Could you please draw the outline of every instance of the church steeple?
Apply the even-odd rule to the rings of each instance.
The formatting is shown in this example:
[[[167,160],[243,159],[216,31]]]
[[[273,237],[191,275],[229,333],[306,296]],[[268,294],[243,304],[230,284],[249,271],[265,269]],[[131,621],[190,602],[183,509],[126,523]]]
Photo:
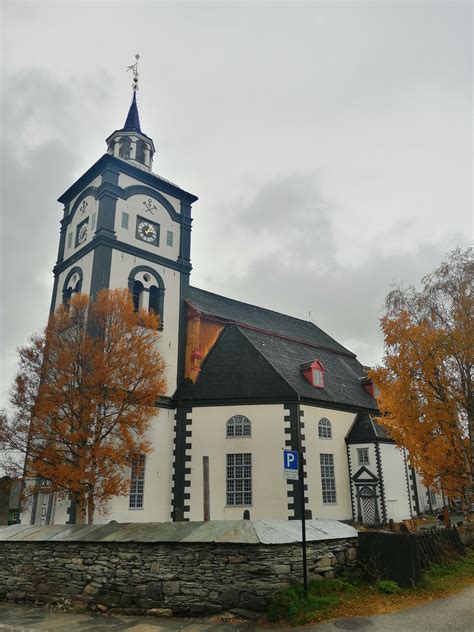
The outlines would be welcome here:
[[[125,131],[135,131],[141,133],[140,123],[138,110],[136,96],[136,92],[134,89],[132,103],[129,110],[123,129]]]
[[[138,61],[140,57],[137,53],[135,57],[137,61],[126,69],[133,71],[133,96],[131,105],[123,129],[114,131],[106,140],[108,149],[108,153],[149,171],[152,169],[152,162],[155,151],[153,140],[144,134],[141,130],[137,101],[138,81]]]

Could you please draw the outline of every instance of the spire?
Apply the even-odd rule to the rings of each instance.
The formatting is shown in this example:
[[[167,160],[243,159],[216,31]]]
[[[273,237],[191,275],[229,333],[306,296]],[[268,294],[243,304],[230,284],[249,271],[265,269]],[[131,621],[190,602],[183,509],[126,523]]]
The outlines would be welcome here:
[[[133,75],[133,96],[126,120],[122,129],[116,130],[106,139],[107,147],[107,153],[130,163],[138,167],[151,171],[155,147],[152,139],[142,132],[141,128],[137,103],[138,80],[139,76],[138,69],[138,62],[141,56],[137,53],[135,56],[135,63],[127,67],[127,70],[131,70]]]
[[[134,89],[132,103],[129,110],[123,129],[127,131],[136,131],[141,133],[138,109],[136,99],[136,92]]]

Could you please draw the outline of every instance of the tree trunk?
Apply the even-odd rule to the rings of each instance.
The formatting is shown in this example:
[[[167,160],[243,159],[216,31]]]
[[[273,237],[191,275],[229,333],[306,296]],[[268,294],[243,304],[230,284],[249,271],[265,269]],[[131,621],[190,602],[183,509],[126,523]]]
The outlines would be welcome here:
[[[89,491],[87,502],[87,522],[89,525],[93,524],[94,515],[95,507],[95,503],[93,494]]]
[[[76,497],[76,524],[86,524],[86,515],[87,511],[86,500],[84,492],[81,490]]]

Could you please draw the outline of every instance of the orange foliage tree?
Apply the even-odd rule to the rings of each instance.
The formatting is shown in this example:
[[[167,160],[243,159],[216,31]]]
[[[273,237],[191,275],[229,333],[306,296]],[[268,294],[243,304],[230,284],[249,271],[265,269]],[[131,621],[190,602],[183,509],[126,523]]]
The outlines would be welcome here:
[[[93,302],[85,295],[74,295],[69,307],[60,307],[52,317],[43,333],[30,337],[29,344],[19,349],[19,370],[11,391],[12,417],[3,417],[3,438],[12,454],[24,453],[25,457],[25,478],[31,482],[24,487],[29,494],[44,489],[75,500],[77,523],[92,523],[96,507],[106,512],[108,502],[113,496],[129,494],[129,468],[134,458],[151,450],[146,434],[156,410],[155,405],[165,389],[164,363],[157,349],[158,319],[154,313],[143,312],[135,313],[128,290],[101,290]]]
[[[461,497],[467,512],[472,491],[474,466],[473,387],[473,302],[472,285],[474,269],[471,250],[456,249],[434,272],[422,279],[422,290],[398,288],[387,294],[385,315],[380,319],[385,342],[383,365],[371,370],[370,375],[379,389],[378,403],[382,416],[377,420],[388,429],[391,436],[399,445],[407,448],[411,462],[419,472],[428,487],[442,491],[451,498]]]

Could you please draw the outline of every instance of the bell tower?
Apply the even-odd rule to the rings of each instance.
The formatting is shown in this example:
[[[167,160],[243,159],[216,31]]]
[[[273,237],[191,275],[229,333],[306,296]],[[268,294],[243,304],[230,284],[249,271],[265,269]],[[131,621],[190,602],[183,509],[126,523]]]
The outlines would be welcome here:
[[[54,270],[54,284],[51,311],[68,300],[74,292],[87,293],[92,297],[103,288],[129,288],[137,308],[154,309],[160,317],[161,340],[160,351],[166,363],[168,388],[167,397],[171,398],[184,373],[184,354],[185,322],[184,305],[191,269],[190,251],[191,235],[191,206],[199,198],[152,171],[155,148],[154,141],[141,130],[137,99],[138,83],[138,54],[135,63],[128,68],[133,71],[133,88],[132,101],[123,127],[115,131],[106,139],[107,152],[64,192],[58,200],[63,206],[58,257]]]

